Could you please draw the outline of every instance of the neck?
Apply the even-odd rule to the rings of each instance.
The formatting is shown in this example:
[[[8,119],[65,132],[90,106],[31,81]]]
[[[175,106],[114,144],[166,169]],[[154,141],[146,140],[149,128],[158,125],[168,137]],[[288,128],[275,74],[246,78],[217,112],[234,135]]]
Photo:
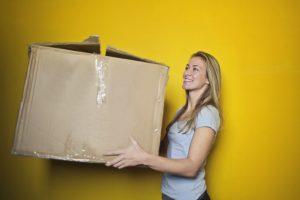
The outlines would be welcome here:
[[[197,90],[190,90],[188,96],[188,109],[186,110],[193,110],[195,107],[197,103],[197,102],[201,97],[207,89],[207,85],[205,84],[203,87]]]

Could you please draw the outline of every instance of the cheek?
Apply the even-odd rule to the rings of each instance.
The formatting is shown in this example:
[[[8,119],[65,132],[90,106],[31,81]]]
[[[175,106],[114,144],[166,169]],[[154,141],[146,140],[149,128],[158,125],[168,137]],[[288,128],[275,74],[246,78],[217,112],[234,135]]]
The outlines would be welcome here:
[[[199,73],[195,73],[192,75],[194,79],[195,80],[201,79],[201,74]]]
[[[205,76],[204,76],[201,74],[194,74],[193,76],[195,84],[203,84],[201,83],[205,82]]]

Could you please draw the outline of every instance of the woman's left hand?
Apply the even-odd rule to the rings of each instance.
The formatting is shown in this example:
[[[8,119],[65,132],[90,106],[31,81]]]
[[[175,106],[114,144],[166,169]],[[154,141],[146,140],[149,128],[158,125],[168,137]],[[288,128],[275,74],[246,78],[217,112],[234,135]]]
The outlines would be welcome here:
[[[108,166],[112,166],[121,169],[125,167],[138,165],[143,164],[143,162],[146,158],[148,155],[148,153],[144,150],[141,147],[136,140],[134,140],[130,135],[131,144],[130,146],[124,149],[107,152],[103,154],[108,156],[111,155],[118,155],[116,158],[111,161],[106,162],[105,165]]]

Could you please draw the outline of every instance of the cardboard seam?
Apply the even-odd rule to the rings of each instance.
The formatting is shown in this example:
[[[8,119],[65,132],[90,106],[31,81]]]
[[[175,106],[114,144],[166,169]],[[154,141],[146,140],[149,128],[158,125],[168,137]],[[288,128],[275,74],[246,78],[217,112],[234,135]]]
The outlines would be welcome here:
[[[28,120],[25,123],[24,127],[25,131],[24,132],[25,134],[28,133],[28,127],[30,123],[31,117],[30,118],[31,114],[32,105],[34,97],[34,94],[36,83],[39,63],[40,53],[41,52],[37,50],[39,49],[35,49],[35,53],[36,57],[35,61],[33,65],[33,74],[32,78],[30,91],[28,97],[28,104],[27,102],[28,108],[26,113],[25,111],[25,118]]]
[[[164,87],[164,80],[165,74],[163,73],[161,73],[160,76],[158,88],[157,98],[157,102],[155,107],[154,116],[154,131],[152,143],[152,154],[157,154],[158,150],[155,144],[157,144],[158,140],[160,140],[161,124],[161,120],[159,116],[159,109],[161,108],[163,100],[163,96],[162,95]]]
[[[25,81],[25,84],[23,88],[22,100],[21,101],[18,113],[17,124],[17,126],[15,132],[15,136],[14,141],[13,148],[11,153],[16,154],[19,146],[21,144],[20,141],[22,137],[23,131],[21,131],[21,128],[24,127],[24,124],[22,123],[24,114],[24,105],[26,101],[28,94],[26,92],[29,87],[30,83],[29,77],[31,76],[32,64],[33,63],[35,62],[35,57],[31,55],[35,53],[33,52],[31,53],[30,53],[29,67],[28,68]],[[29,51],[31,52],[31,50]]]

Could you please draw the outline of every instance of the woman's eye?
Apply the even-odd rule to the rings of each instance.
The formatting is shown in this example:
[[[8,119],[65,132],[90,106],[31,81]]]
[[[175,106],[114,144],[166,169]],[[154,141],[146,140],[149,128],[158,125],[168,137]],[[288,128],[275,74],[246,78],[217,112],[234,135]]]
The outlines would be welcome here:
[[[193,68],[193,71],[199,71],[199,69],[197,68]]]

